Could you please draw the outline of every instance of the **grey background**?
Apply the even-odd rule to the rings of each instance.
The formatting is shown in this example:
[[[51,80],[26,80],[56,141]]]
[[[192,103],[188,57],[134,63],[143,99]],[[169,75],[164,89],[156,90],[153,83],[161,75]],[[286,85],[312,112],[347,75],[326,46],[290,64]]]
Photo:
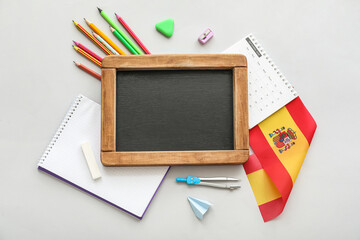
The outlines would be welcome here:
[[[0,27],[1,31],[0,72],[0,150],[1,156],[0,179],[0,239],[340,239],[360,239],[359,219],[360,211],[359,173],[360,167],[359,150],[359,106],[360,2],[356,0],[331,1],[193,1],[189,0],[175,1],[93,1],[0,0]],[[253,33],[287,78],[293,84],[318,125],[313,141],[284,211],[278,218],[267,223],[263,222],[242,166],[172,167],[144,218],[140,221],[37,170],[35,166],[75,96],[80,93],[100,103],[100,83],[75,67],[71,60],[78,60],[96,69],[95,65],[90,63],[72,49],[71,40],[79,41],[100,53],[73,25],[72,18],[85,26],[82,17],[87,17],[112,38],[107,24],[98,13],[96,6],[101,7],[111,15],[115,11],[123,17],[153,53],[219,53],[249,33]],[[242,189],[231,192],[218,189],[193,187],[175,183],[175,178],[189,175],[202,176],[224,175],[241,178]],[[188,195],[208,200],[214,204],[201,222],[196,219],[186,199]],[[175,18],[175,32],[171,39],[167,39],[154,30],[155,23],[169,17]],[[212,28],[216,36],[207,44],[202,47],[196,40],[205,27]]]

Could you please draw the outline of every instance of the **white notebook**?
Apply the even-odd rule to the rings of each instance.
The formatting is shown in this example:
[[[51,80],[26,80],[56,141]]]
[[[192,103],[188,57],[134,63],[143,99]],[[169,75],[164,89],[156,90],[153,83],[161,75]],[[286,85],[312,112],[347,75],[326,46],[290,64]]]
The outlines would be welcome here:
[[[298,96],[292,85],[288,82],[278,68],[270,58],[252,34],[250,34],[223,52],[226,53],[239,53],[244,55],[247,57],[248,69],[248,92],[249,114],[249,130],[255,126],[281,108]]]
[[[168,171],[170,167],[105,167],[101,164],[100,157],[100,128],[101,112],[100,105],[80,94],[70,108],[54,137],[51,141],[49,145],[38,164],[38,169],[48,173],[114,206],[123,210],[140,219],[142,218]],[[98,165],[100,169],[101,178],[93,181],[80,145],[85,142],[89,142],[94,153]]]

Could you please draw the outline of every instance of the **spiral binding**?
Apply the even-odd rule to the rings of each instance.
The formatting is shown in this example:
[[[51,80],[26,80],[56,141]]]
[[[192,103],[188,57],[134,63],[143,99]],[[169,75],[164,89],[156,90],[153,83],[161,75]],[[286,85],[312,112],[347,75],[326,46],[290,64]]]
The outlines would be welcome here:
[[[85,97],[81,95],[79,95],[75,100],[73,104],[70,108],[66,115],[57,131],[46,149],[39,162],[38,165],[42,165],[50,153],[50,152],[56,143],[59,138],[61,134],[72,117],[72,116],[83,98]]]
[[[269,63],[270,65],[283,82],[295,97],[297,94],[293,87],[292,86],[288,81],[282,74],[279,69],[275,64],[274,62],[267,54],[263,49],[259,43],[251,33],[249,36],[249,37],[253,43],[256,47]]]

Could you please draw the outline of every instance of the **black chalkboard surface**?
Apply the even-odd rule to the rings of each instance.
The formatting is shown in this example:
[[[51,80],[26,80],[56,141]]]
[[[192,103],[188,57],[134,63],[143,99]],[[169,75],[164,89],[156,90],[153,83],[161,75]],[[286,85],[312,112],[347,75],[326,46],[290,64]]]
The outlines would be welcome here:
[[[238,54],[167,54],[163,55],[135,55],[107,56],[102,60],[101,85],[101,162],[106,166],[135,166],[240,164],[247,161],[249,152],[248,128],[247,75],[247,64],[245,56]]]
[[[234,150],[233,117],[233,70],[192,70],[158,71],[117,71],[116,78],[116,151],[171,151],[194,150]]]

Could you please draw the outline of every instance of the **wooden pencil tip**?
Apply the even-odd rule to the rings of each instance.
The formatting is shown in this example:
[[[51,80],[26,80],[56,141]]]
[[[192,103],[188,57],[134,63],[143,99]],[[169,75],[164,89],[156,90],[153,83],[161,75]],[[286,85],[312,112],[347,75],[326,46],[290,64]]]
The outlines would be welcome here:
[[[90,25],[91,22],[85,18],[84,19],[87,25]]]
[[[102,12],[102,8],[101,10],[98,6],[97,8],[100,13]]]
[[[89,25],[91,24],[90,20],[89,22],[86,18],[84,18],[85,22]]]
[[[115,29],[110,26],[109,26],[111,31],[113,32]]]

